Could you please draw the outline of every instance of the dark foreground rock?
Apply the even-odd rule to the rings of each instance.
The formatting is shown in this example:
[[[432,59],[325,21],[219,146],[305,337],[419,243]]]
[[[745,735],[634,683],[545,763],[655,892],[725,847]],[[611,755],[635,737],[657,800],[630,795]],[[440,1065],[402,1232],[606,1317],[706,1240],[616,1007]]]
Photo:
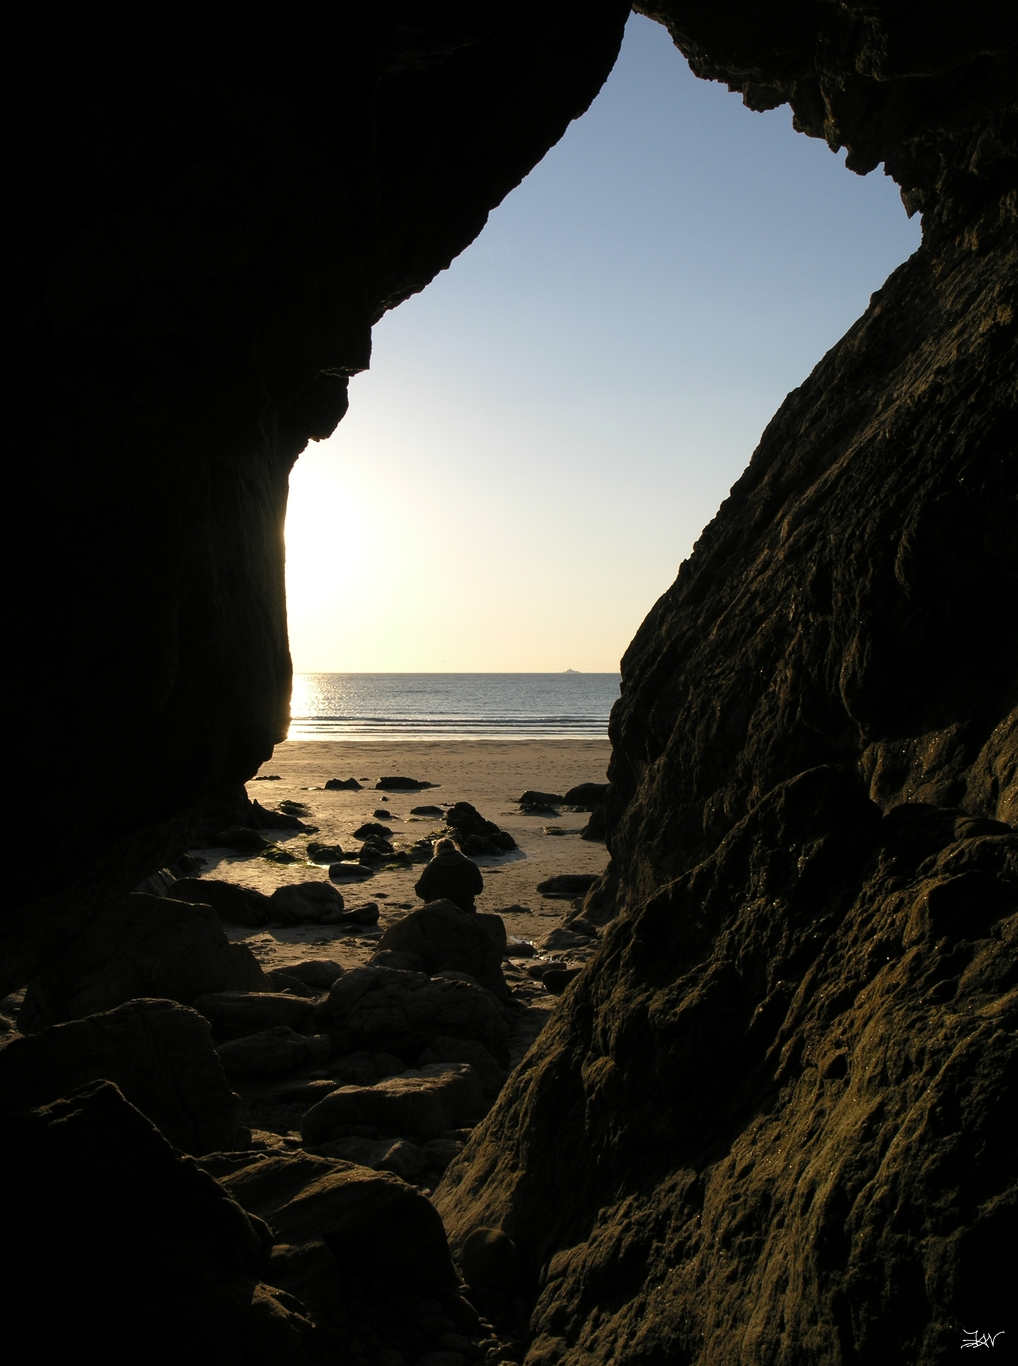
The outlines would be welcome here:
[[[438,978],[431,980],[426,974],[370,965],[347,972],[332,987],[323,1014],[329,1021],[335,1051],[340,1054],[366,1048],[372,1052],[387,1049],[402,1055],[407,1051],[417,1054],[433,1038],[445,1035],[477,1040],[503,1065],[507,1062],[509,1030],[492,995],[478,986]]]
[[[222,1041],[237,1039],[266,1029],[284,1025],[303,1033],[312,1031],[315,1011],[314,1001],[305,997],[291,997],[284,993],[227,991],[207,994],[196,998],[193,1006],[210,1024],[213,1036]]]
[[[370,1086],[344,1086],[327,1095],[306,1113],[301,1124],[302,1139],[311,1144],[325,1143],[335,1136],[346,1136],[352,1128],[367,1126],[382,1135],[404,1136],[422,1142],[438,1138],[446,1131],[474,1125],[486,1109],[479,1079],[469,1064],[440,1062],[409,1070]]]
[[[562,799],[563,804],[571,806],[579,810],[593,810],[604,803],[607,797],[609,784],[605,783],[596,783],[588,782],[573,787],[568,790]]]
[[[96,1082],[46,1106],[0,1119],[0,1160],[5,1171],[19,1174],[5,1194],[5,1217],[18,1236],[5,1238],[0,1258],[4,1287],[6,1333],[10,1342],[29,1342],[42,1333],[47,1359],[72,1360],[86,1340],[108,1361],[146,1360],[165,1366],[184,1361],[216,1361],[228,1366],[326,1366],[318,1332],[305,1308],[264,1281],[272,1238],[265,1222],[246,1213],[211,1176],[177,1155],[159,1131],[108,1082]]]
[[[388,926],[378,942],[379,951],[414,954],[430,976],[449,969],[467,973],[484,987],[504,999],[510,995],[500,966],[506,947],[506,935],[504,923],[499,916],[478,913],[468,914],[448,900],[433,902]]]
[[[246,1211],[269,1224],[275,1240],[267,1271],[273,1282],[336,1324],[350,1324],[369,1285],[397,1288],[402,1297],[456,1293],[457,1281],[441,1221],[430,1202],[396,1176],[311,1154],[266,1155],[220,1154],[204,1160],[207,1171],[215,1173],[222,1189]]]
[[[197,1154],[233,1145],[238,1130],[239,1106],[213,1048],[207,1021],[194,1011],[167,1000],[134,1000],[113,1010],[57,1026],[12,1041],[0,1050],[0,1109],[28,1109],[54,1101],[86,1083],[108,1078],[180,1150]]]
[[[31,1028],[97,1013],[139,997],[164,997],[189,1005],[201,994],[219,991],[258,991],[267,985],[262,970],[247,945],[229,943],[216,914],[209,906],[133,893],[102,911],[64,954],[54,957],[42,974],[29,985],[21,1012],[24,1027]]]
[[[187,877],[176,880],[168,892],[174,900],[211,905],[224,923],[256,927],[266,924],[272,917],[269,897],[258,891],[229,882],[212,878]]]
[[[218,1045],[216,1050],[227,1077],[238,1080],[275,1078],[295,1071],[303,1065],[320,1066],[328,1060],[331,1050],[330,1042],[327,1035],[310,1036],[299,1033],[287,1025],[277,1025],[265,1030],[245,1035]]]

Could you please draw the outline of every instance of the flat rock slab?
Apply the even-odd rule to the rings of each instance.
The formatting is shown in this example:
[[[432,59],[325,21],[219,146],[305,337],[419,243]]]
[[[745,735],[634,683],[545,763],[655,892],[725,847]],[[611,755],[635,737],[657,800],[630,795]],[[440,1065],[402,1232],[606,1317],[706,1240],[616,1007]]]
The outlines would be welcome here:
[[[106,1078],[180,1150],[197,1154],[233,1145],[239,1124],[239,1105],[211,1042],[208,1022],[196,1012],[171,1001],[141,999],[108,1011],[18,1038],[0,1050],[0,1108],[17,1111],[49,1103],[88,1082]]]
[[[314,1017],[314,1002],[307,998],[290,996],[284,993],[224,991],[200,996],[194,1003],[194,1009],[209,1021],[214,1037],[223,1041],[237,1039],[283,1025],[301,1033],[311,1033]]]
[[[384,1134],[405,1136],[424,1142],[437,1138],[446,1131],[476,1123],[486,1109],[478,1077],[469,1063],[439,1063],[411,1070],[368,1087],[345,1086],[328,1095],[305,1114],[301,1126],[302,1138],[309,1143],[322,1143],[331,1140],[334,1130],[348,1126],[372,1126]]]
[[[389,1040],[404,1038],[409,1035],[427,1038],[441,1035],[477,1039],[499,1062],[507,1061],[509,1030],[492,995],[476,985],[436,978],[431,980],[426,974],[386,967],[368,966],[347,971],[332,987],[325,1010],[335,1031],[334,1046],[338,1052],[385,1048]]]

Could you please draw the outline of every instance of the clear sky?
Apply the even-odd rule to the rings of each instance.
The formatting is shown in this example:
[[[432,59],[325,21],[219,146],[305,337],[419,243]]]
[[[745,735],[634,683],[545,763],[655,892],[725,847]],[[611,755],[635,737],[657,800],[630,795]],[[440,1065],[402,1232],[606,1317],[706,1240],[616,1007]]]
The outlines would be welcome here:
[[[292,655],[297,671],[613,671],[639,625],[745,466],[769,417],[865,308],[870,295],[919,242],[918,220],[907,220],[894,184],[879,171],[860,179],[820,142],[794,133],[788,108],[754,114],[722,86],[695,79],[661,25],[633,15],[616,68],[590,110],[491,216],[482,236],[422,293],[387,315],[375,329],[372,369],[351,381],[351,409],[330,440],[310,445],[293,471],[287,527],[287,581]]]

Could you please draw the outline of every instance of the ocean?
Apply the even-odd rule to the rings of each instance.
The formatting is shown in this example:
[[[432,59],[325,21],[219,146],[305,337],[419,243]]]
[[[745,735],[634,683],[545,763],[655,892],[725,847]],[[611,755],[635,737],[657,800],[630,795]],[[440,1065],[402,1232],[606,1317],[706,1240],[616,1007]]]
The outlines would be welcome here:
[[[619,673],[418,674],[306,673],[294,675],[289,740],[434,740],[606,738],[610,709],[620,693]]]

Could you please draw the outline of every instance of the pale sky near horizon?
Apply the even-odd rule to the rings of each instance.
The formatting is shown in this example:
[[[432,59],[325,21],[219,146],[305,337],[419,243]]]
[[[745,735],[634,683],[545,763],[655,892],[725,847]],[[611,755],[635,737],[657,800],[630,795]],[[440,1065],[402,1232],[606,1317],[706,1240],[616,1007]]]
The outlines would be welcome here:
[[[661,25],[633,15],[616,68],[590,110],[492,214],[482,235],[422,292],[385,317],[375,329],[371,371],[351,380],[349,413],[329,440],[308,446],[292,473],[286,540],[291,651],[296,671],[610,671],[748,461],[763,429],[779,405],[864,310],[870,295],[919,244],[919,219],[907,220],[894,184],[879,171],[860,179],[820,142],[792,132],[789,109],[754,114],[721,85],[696,80]]]

